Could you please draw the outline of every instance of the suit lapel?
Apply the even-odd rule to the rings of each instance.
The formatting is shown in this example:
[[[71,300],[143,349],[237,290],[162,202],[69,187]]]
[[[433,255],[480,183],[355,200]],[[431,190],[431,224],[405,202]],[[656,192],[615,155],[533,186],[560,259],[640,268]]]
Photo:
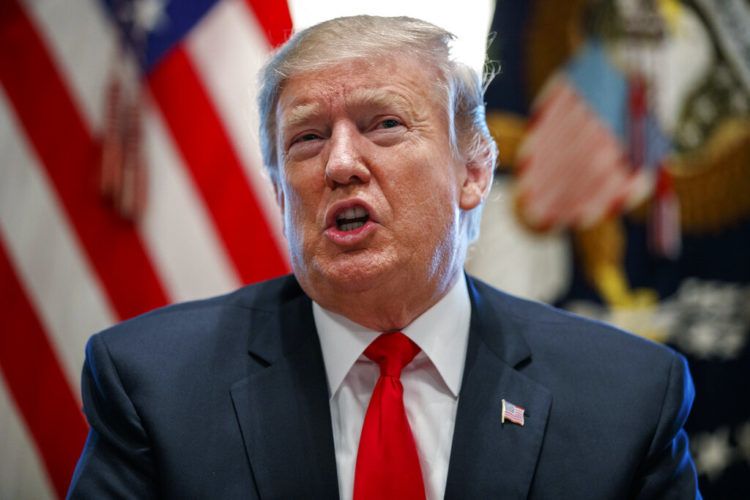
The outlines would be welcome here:
[[[520,332],[520,327],[504,314],[498,314],[488,296],[479,293],[476,286],[469,279],[469,289],[472,301],[472,316],[466,364],[457,413],[446,490],[446,498],[493,498],[501,494],[503,498],[527,498],[545,431],[552,396],[546,388],[522,374],[522,366],[530,360],[531,353]],[[501,399],[525,408],[525,423],[523,427],[508,422],[501,424]]]
[[[249,375],[232,386],[231,393],[250,465],[261,498],[338,498],[338,485],[325,371],[309,299],[301,295],[284,303],[279,311],[269,312],[253,311],[251,322],[252,333],[249,348]]]

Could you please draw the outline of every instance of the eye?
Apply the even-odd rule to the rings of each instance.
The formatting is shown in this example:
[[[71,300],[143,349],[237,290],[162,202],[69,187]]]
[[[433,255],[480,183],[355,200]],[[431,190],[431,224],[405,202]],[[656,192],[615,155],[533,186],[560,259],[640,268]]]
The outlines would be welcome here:
[[[320,136],[314,133],[305,133],[295,138],[292,142],[292,144],[302,142],[307,142],[315,140],[320,138]]]
[[[315,155],[320,149],[324,143],[326,136],[324,131],[316,130],[301,131],[296,135],[291,134],[291,139],[285,149],[286,159],[290,161],[300,161]]]
[[[380,126],[383,128],[388,129],[397,127],[403,124],[398,120],[393,118],[389,118],[384,120],[380,122]]]
[[[382,113],[384,114],[372,117],[369,127],[365,132],[371,141],[380,146],[386,147],[395,145],[401,142],[407,138],[407,132],[408,128],[405,123],[396,115]]]

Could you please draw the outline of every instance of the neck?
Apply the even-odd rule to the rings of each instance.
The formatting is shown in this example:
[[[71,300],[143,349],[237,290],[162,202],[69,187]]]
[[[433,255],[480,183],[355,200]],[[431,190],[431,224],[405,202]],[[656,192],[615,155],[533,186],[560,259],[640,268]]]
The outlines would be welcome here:
[[[371,330],[385,332],[402,330],[435,304],[447,294],[458,279],[462,278],[461,270],[457,269],[449,275],[434,280],[430,280],[419,287],[409,284],[396,283],[392,281],[368,289],[328,295],[328,300],[312,297],[321,307],[341,315]]]

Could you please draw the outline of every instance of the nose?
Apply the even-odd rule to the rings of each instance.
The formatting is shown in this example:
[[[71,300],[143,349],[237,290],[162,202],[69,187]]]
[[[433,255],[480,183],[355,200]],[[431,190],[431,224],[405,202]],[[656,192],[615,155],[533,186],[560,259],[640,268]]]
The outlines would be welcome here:
[[[362,153],[361,134],[354,125],[343,123],[335,126],[330,139],[330,149],[326,165],[325,173],[326,183],[331,189],[352,184],[363,184],[370,181],[370,173]]]

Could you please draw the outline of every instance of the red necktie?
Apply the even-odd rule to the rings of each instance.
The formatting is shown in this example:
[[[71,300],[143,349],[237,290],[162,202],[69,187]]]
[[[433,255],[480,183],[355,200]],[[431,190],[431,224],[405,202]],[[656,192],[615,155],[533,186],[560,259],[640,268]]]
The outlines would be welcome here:
[[[407,417],[403,401],[403,387],[400,380],[401,371],[421,349],[401,332],[381,334],[365,351],[365,355],[380,365],[380,376],[373,391],[365,417],[360,439],[354,479],[354,500],[389,499],[425,499],[422,475],[415,443]]]

